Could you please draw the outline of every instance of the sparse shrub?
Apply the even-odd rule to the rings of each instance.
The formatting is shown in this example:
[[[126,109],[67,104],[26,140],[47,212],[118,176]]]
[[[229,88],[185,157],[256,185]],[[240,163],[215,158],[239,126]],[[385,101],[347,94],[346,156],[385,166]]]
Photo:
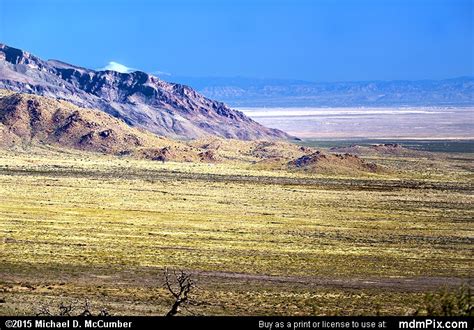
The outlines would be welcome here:
[[[111,316],[106,308],[101,308],[97,314],[93,314],[90,302],[87,298],[83,304],[73,303],[66,304],[65,302],[60,302],[57,308],[53,309],[49,306],[45,305],[40,306],[39,310],[36,316],[82,316],[86,317],[93,316]]]
[[[435,293],[430,293],[425,296],[423,308],[419,308],[414,314],[416,315],[439,316],[474,316],[474,310],[471,287],[465,284],[454,290],[444,289]]]

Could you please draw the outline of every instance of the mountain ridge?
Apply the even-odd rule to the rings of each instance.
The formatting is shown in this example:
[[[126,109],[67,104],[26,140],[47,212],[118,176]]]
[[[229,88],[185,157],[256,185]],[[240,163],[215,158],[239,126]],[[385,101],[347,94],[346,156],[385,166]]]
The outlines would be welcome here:
[[[57,60],[43,60],[23,50],[0,44],[0,88],[62,99],[85,108],[96,108],[121,119],[131,126],[140,127],[158,135],[182,139],[198,138],[209,135],[247,140],[260,139],[291,139],[289,135],[279,130],[265,127],[246,116],[241,112],[230,108],[223,103],[203,96],[190,87],[180,84],[166,82],[154,76],[141,71],[136,71],[129,73],[121,73],[114,71],[98,71],[77,66]]]
[[[73,149],[119,155],[130,155],[152,159],[162,156],[166,151],[167,160],[184,161],[197,161],[199,149],[190,147],[179,141],[157,136],[145,130],[131,127],[122,121],[98,110],[81,108],[68,102],[31,94],[19,93],[4,90],[0,90],[0,147],[9,149],[17,147],[23,148],[38,145],[44,145],[59,146],[66,149]]]

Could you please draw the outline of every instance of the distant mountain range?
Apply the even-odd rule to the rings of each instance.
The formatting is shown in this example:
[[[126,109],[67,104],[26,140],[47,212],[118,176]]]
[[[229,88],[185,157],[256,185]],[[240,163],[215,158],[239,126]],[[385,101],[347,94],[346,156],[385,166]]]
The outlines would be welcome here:
[[[258,139],[286,139],[291,137],[282,131],[265,127],[246,116],[242,112],[231,109],[223,103],[207,98],[185,85],[166,82],[152,75],[142,72],[121,73],[114,71],[96,71],[54,60],[45,61],[25,51],[0,44],[0,88],[18,92],[40,95],[68,101],[80,107],[98,109],[122,120],[129,125],[145,129],[158,135],[174,138],[187,139],[212,135],[221,137],[247,140]]]
[[[413,106],[474,106],[474,77],[464,77],[442,80],[392,81],[333,82],[322,83],[295,80],[236,78],[200,78],[172,76],[167,76],[168,80],[175,81],[192,86],[204,95],[210,98],[218,99],[234,107],[344,107],[363,106],[386,107]]]

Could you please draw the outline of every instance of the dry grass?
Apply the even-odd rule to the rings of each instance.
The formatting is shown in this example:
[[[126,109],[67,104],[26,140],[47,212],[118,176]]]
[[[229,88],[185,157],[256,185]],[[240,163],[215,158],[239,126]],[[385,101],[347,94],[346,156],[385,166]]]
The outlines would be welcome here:
[[[171,163],[163,164],[149,161],[47,149],[36,149],[32,152],[0,152],[0,297],[6,300],[0,304],[0,314],[34,314],[34,306],[39,302],[89,298],[99,306],[105,306],[114,314],[160,314],[169,309],[170,300],[163,286],[162,269],[166,267],[187,269],[197,275],[202,301],[213,302],[198,307],[196,312],[204,314],[374,314],[378,311],[387,314],[411,313],[423,299],[423,294],[443,284],[458,284],[472,278],[473,197],[467,170],[459,166],[456,171],[439,172],[430,184],[420,179],[420,172],[407,170],[399,175],[412,181],[411,185],[400,182],[393,173],[354,178],[259,170],[247,166],[227,164]],[[386,159],[385,162],[404,162],[404,159]]]

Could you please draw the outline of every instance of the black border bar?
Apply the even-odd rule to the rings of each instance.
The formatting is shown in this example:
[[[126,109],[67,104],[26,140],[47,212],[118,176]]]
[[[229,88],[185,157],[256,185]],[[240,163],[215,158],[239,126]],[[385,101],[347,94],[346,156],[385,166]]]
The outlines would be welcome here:
[[[231,329],[280,330],[297,330],[320,329],[328,330],[335,329],[422,329],[473,329],[473,317],[422,317],[418,316],[406,317],[389,316],[385,317],[352,317],[348,316],[334,317],[282,317],[278,316],[272,317],[267,316],[237,317],[220,316],[198,317],[179,316],[175,317],[118,316],[104,317],[50,317],[0,316],[0,330],[15,329],[197,329]]]

